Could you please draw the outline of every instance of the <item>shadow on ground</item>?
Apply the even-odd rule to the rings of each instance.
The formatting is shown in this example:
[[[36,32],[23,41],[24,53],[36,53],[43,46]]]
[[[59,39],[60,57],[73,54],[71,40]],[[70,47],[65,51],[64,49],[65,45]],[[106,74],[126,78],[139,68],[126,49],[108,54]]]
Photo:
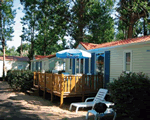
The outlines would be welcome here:
[[[51,104],[50,97],[51,95],[47,93],[46,96],[48,97],[45,99],[40,96],[30,96],[20,92],[15,92],[15,93],[11,90],[6,82],[0,82],[0,120],[57,120],[85,120],[85,117],[88,110],[92,108],[90,108],[80,109],[78,114],[75,114],[75,107],[73,107],[72,112],[69,111],[69,107],[72,102],[81,102],[82,97],[76,98],[65,98],[64,100],[64,104],[62,108],[59,108],[59,104],[60,98],[55,96],[54,98],[54,102],[52,103]],[[89,120],[93,120],[95,116],[91,116],[90,115]],[[102,119],[100,120],[112,120],[112,116],[111,115],[111,119]],[[55,106],[55,112],[53,109]],[[57,110],[58,108],[58,112]]]
[[[36,120],[34,119],[39,120],[41,120],[38,115],[30,113],[26,113],[20,110],[31,110],[28,108],[26,108],[20,105],[14,105],[14,103],[6,100],[1,101],[3,100],[1,100],[0,105],[0,120]]]

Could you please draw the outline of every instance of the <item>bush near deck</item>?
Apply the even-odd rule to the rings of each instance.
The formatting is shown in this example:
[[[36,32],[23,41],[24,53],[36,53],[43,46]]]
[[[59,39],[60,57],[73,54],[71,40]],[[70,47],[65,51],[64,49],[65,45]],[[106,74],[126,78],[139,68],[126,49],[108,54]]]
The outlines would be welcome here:
[[[32,86],[33,88],[33,72],[29,70],[12,70],[7,73],[7,77],[8,83],[11,87],[12,88],[15,90],[19,91],[23,91],[23,92],[30,89]]]
[[[117,111],[117,113],[128,116],[132,119],[136,119],[141,120],[150,118],[150,81],[148,77],[143,73],[127,73],[123,72],[118,79],[115,79],[114,82],[108,84],[108,88],[110,92],[111,96],[112,99],[115,104],[114,109],[118,110]]]

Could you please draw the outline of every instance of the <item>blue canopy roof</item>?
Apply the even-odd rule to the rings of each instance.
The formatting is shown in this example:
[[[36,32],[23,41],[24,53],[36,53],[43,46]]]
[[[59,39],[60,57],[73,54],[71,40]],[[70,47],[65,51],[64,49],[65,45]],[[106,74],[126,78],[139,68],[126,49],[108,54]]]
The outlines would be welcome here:
[[[56,53],[56,57],[61,58],[91,58],[91,53],[89,53],[89,52],[78,49],[65,49],[67,50],[63,50]]]

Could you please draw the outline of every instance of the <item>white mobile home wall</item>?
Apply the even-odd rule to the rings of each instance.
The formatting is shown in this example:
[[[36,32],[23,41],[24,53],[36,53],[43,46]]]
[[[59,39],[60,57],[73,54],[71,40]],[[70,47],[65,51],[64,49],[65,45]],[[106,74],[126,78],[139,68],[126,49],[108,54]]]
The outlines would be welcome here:
[[[131,61],[132,59],[132,66],[131,64],[132,70],[131,72],[137,72],[135,73],[142,72],[143,72],[150,77],[150,43],[142,43],[144,44],[131,45],[124,47],[119,47],[110,49],[110,82],[112,82],[114,78],[117,79],[120,75],[124,69],[124,64],[125,64],[123,59],[124,51],[132,51],[132,56]]]

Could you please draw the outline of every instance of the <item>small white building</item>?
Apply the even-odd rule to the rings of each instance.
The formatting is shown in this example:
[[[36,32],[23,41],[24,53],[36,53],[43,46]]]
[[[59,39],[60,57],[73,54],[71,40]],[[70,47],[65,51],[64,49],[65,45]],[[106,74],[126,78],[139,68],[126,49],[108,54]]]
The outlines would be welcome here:
[[[28,57],[13,56],[5,56],[5,71],[6,69],[5,74],[6,76],[7,71],[10,70],[25,70],[29,69],[29,61]],[[0,77],[2,77],[3,73],[3,56],[0,56]]]
[[[38,55],[34,56],[34,58],[35,59],[31,60],[31,70],[34,71],[39,71],[44,72],[48,71],[49,72],[53,70],[55,70],[60,71],[65,70],[65,64],[64,60],[56,57],[56,54],[52,55],[44,56]]]
[[[118,78],[122,72],[123,71],[128,72],[126,73],[132,72],[139,73],[137,72],[142,72],[149,76],[150,78],[150,34],[149,36],[145,36],[136,38],[134,38],[123,40],[114,41],[106,43],[99,44],[80,42],[76,49],[81,49],[91,53],[92,57],[88,59],[73,59],[75,60],[70,59],[66,60],[66,72],[68,72],[74,74],[81,73],[85,74],[90,73],[94,75],[101,73],[104,75],[104,86],[107,86],[107,83],[112,82],[113,82],[113,80]]]

